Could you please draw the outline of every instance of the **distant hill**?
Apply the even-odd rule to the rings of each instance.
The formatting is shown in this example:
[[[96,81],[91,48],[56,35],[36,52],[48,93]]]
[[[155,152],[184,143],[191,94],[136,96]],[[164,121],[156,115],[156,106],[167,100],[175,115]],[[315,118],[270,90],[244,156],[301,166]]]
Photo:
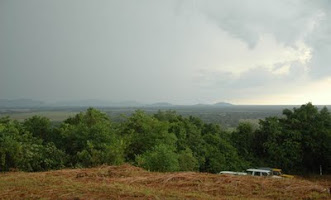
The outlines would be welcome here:
[[[33,99],[15,99],[11,100],[7,99],[0,99],[0,108],[32,108],[45,106],[45,102],[41,101],[31,100]]]
[[[225,102],[220,102],[213,104],[206,104],[184,105],[179,105],[173,104],[166,102],[159,102],[148,104],[141,103],[136,101],[122,101],[116,102],[104,100],[90,99],[85,100],[63,101],[56,102],[52,103],[40,101],[29,99],[14,99],[10,100],[6,99],[0,99],[0,108],[28,108],[51,107],[123,107],[121,108],[130,107],[168,107],[168,108],[181,106],[206,107],[225,107],[234,106],[233,104]]]
[[[214,105],[212,106],[224,107],[231,106],[235,106],[233,104],[225,102],[219,102],[211,105]]]
[[[157,102],[159,103],[155,103],[146,105],[146,106],[155,107],[170,107],[175,106],[173,104],[166,102]]]
[[[171,107],[175,106],[175,105],[165,102],[151,103],[153,104],[146,104],[135,101],[124,101],[114,102],[110,101],[94,100],[80,100],[78,101],[63,101],[50,104],[53,107],[124,107],[122,108],[129,107]]]
[[[98,100],[90,99],[92,100],[87,100],[69,101],[62,101],[51,104],[49,104],[53,107],[139,107],[144,105],[140,103],[135,101],[128,101],[116,102],[108,101]]]

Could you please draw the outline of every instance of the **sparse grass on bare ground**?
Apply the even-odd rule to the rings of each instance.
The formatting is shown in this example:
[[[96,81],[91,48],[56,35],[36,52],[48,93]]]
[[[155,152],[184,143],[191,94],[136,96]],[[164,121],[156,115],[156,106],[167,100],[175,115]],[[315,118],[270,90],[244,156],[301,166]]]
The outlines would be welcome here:
[[[281,200],[288,199],[301,199],[305,200],[316,199],[331,199],[328,190],[330,186],[330,179],[324,180],[322,185],[318,180],[312,181],[300,179],[278,179],[254,177],[221,175],[202,173],[188,172],[166,173],[157,173],[149,172],[139,168],[128,165],[121,166],[103,166],[95,168],[83,169],[69,169],[54,171],[33,173],[15,172],[4,173],[0,174],[0,199],[70,199],[74,200],[83,199],[227,199],[231,200],[248,199],[277,199]]]

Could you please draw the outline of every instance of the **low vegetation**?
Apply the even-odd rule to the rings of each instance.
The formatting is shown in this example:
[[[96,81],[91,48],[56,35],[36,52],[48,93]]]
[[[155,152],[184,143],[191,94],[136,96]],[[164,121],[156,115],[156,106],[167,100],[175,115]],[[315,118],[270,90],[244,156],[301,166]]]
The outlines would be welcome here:
[[[149,172],[137,167],[126,164],[119,166],[103,166],[86,169],[69,169],[53,171],[33,173],[19,172],[11,172],[0,174],[0,199],[76,199],[74,200],[83,199],[231,199],[235,200],[244,199],[258,200],[277,199],[298,199],[307,200],[330,199],[330,195],[326,186],[321,184],[319,180],[315,179],[315,182],[301,179],[276,179],[261,177],[224,175],[192,172],[175,172],[169,173]],[[330,184],[330,179],[325,183]]]

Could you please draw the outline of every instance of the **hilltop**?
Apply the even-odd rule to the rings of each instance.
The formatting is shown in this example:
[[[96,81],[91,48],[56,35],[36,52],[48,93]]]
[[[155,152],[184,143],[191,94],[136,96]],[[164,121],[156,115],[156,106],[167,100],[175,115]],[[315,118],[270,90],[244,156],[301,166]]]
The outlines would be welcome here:
[[[113,101],[94,99],[77,100],[67,101],[49,102],[45,102],[40,100],[26,99],[0,99],[0,108],[58,108],[68,108],[76,107],[74,108],[84,107],[82,108],[90,107],[114,107],[127,108],[134,107],[138,108],[151,107],[165,107],[174,108],[179,106],[190,107],[200,106],[217,107],[225,107],[234,106],[233,104],[225,102],[218,102],[214,104],[198,104],[192,105],[188,104],[184,105],[173,104],[168,102],[164,102],[144,103],[136,101],[116,101],[118,102]]]
[[[191,172],[161,173],[146,171],[140,168],[129,165],[122,165],[120,166],[102,166],[93,168],[77,169],[68,169],[44,172],[33,173],[15,172],[4,173],[0,174],[0,199],[98,199],[262,199],[329,199],[330,195],[327,189],[330,185],[330,180],[315,182],[296,178],[294,179],[276,179],[259,177],[241,176],[235,176],[214,174]]]
[[[213,104],[213,106],[233,106],[233,104],[226,102],[220,102]]]

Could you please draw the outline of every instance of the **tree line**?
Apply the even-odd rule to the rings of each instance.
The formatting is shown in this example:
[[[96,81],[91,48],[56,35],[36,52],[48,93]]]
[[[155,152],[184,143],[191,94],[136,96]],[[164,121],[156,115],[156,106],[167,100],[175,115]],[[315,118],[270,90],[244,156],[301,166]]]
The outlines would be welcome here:
[[[204,122],[198,117],[184,117],[173,111],[159,111],[152,115],[138,110],[121,122],[112,122],[107,114],[93,108],[87,110],[67,119],[57,126],[52,126],[49,119],[41,116],[34,116],[21,122],[6,117],[0,118],[0,171],[20,170],[25,171],[42,171],[54,169],[97,166],[103,164],[116,165],[124,163],[129,163],[153,171],[196,171],[216,173],[222,170],[240,171],[251,167],[272,167],[281,168],[286,172],[299,174],[318,173],[321,166],[324,173],[331,173],[331,115],[326,107],[319,109],[310,103],[297,108],[283,110],[283,117],[268,117],[260,121],[258,128],[249,123],[241,123],[235,131],[230,132],[225,130],[218,124]]]

